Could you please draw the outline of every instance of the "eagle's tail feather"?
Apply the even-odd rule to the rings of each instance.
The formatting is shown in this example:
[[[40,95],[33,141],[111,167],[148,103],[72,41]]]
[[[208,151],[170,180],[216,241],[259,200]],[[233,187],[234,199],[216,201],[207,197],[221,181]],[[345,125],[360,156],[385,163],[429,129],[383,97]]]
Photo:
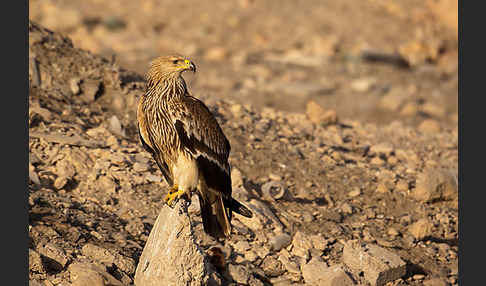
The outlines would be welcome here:
[[[201,215],[205,232],[212,236],[216,238],[225,237],[230,237],[231,232],[230,218],[228,216],[229,209],[225,207],[222,196],[215,194],[211,192],[208,192],[204,195],[199,194],[199,199],[201,211]]]
[[[231,210],[239,214],[248,218],[252,218],[253,216],[253,214],[251,210],[247,207],[233,198],[231,198],[230,207]]]

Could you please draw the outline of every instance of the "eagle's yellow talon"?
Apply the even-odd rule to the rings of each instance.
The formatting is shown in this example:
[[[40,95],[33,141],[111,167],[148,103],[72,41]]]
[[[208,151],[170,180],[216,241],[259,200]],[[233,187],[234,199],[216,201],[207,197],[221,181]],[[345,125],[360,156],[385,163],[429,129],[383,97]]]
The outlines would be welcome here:
[[[169,191],[167,195],[165,196],[164,200],[167,204],[169,207],[173,207],[172,203],[174,202],[177,203],[177,202],[186,192],[178,189],[178,186],[173,186]]]

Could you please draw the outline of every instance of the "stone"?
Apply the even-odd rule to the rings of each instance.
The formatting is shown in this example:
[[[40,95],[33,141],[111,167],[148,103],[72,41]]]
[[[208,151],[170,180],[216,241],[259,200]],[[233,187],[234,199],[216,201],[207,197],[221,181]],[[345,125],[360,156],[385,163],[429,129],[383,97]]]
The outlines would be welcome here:
[[[374,157],[370,160],[370,164],[374,166],[383,166],[385,163],[385,161],[378,157]]]
[[[64,159],[56,162],[56,172],[59,177],[64,177],[68,179],[72,178],[76,173],[75,167],[73,165],[69,160]]]
[[[60,176],[59,178],[58,176],[54,182],[54,187],[58,190],[59,190],[65,187],[68,182],[68,178],[63,176]]]
[[[419,109],[417,103],[413,102],[409,102],[404,105],[400,111],[400,115],[405,116],[413,116],[417,115]]]
[[[173,209],[164,204],[156,220],[140,257],[135,274],[135,278],[134,285],[141,286],[162,285],[169,281],[175,285],[221,285],[220,279],[216,274],[214,268],[207,258],[204,254],[201,247],[196,240],[187,209],[187,203],[183,200],[179,200]]]
[[[300,270],[299,264],[294,261],[290,260],[289,255],[280,254],[278,258],[278,259],[282,264],[285,269],[290,273],[292,273],[300,275],[301,271]]]
[[[340,223],[341,222],[343,218],[341,214],[339,212],[331,210],[322,210],[320,213],[320,217],[325,220],[332,221],[338,223]]]
[[[245,259],[251,262],[253,262],[258,258],[258,254],[254,251],[252,250],[250,250],[244,253],[244,255]]]
[[[344,271],[341,265],[336,265],[328,267],[326,263],[315,259],[311,259],[308,263],[302,266],[302,275],[304,279],[306,285],[321,285],[336,286],[340,285],[344,286],[349,285],[355,285],[351,279]]]
[[[52,243],[48,243],[44,245],[43,245],[38,248],[38,252],[45,258],[45,263],[48,267],[57,271],[60,271],[65,267],[69,260],[65,253],[63,249]]]
[[[191,203],[188,208],[188,211],[190,215],[199,215],[200,213],[200,208],[199,197],[196,195],[195,197],[194,194],[191,198]]]
[[[242,109],[243,107],[239,104],[234,104],[232,105],[231,105],[230,109],[234,116],[239,117],[241,115]]]
[[[388,193],[389,191],[389,187],[388,189],[387,184],[383,183],[379,183],[376,189],[376,192],[381,193]]]
[[[106,175],[102,176],[100,176],[96,181],[96,186],[101,190],[102,190],[107,193],[113,193],[116,191],[117,185],[115,181],[110,176]]]
[[[29,125],[30,125],[37,119],[44,122],[48,122],[52,120],[53,116],[52,112],[45,108],[42,108],[38,102],[37,103],[33,103],[29,108]]]
[[[150,167],[149,166],[147,163],[137,162],[135,162],[133,166],[133,170],[136,172],[143,172],[148,171]]]
[[[324,252],[315,248],[311,248],[309,249],[310,257],[312,258],[316,258],[320,259],[322,258],[321,256],[323,253]]]
[[[454,174],[450,171],[434,168],[427,168],[424,172],[419,174],[416,181],[416,187],[410,194],[413,199],[423,202],[433,202],[443,200],[447,201],[450,200],[458,200],[458,187],[457,180]]]
[[[258,254],[256,255],[263,259],[264,258],[270,254],[270,250],[268,246],[264,244],[262,247],[259,247],[255,249],[255,253]],[[262,239],[258,238],[256,238],[260,241],[262,241]]]
[[[363,93],[368,91],[376,84],[377,80],[374,78],[360,78],[362,79],[357,79],[352,81],[350,85],[350,86],[354,91]]]
[[[431,222],[427,219],[421,219],[419,220],[408,227],[408,231],[412,234],[415,239],[419,241],[424,239],[431,235],[433,226]]]
[[[327,248],[329,241],[319,234],[315,234],[317,235],[312,235],[309,237],[312,243],[313,247],[321,251],[323,251]]]
[[[313,248],[312,241],[303,233],[299,231],[297,231],[294,236],[292,242],[292,254],[296,256],[301,257],[306,259],[309,258],[309,249]]]
[[[429,134],[434,133],[438,133],[441,129],[439,122],[433,119],[424,119],[426,120],[422,121],[418,127],[418,130],[424,133],[428,133]]]
[[[323,55],[329,57],[330,57],[336,53],[340,40],[338,36],[333,34],[330,34],[326,35],[317,35],[313,37],[312,38],[310,45],[310,49],[313,54]]]
[[[108,121],[108,130],[109,130],[114,134],[119,136],[126,137],[126,135],[125,130],[124,130],[120,121],[116,115],[114,115],[110,117]]]
[[[129,274],[133,273],[135,270],[135,263],[133,259],[111,251],[105,248],[89,243],[82,247],[81,252],[82,253],[96,261],[108,266],[116,265],[119,269]]]
[[[395,186],[395,190],[399,192],[407,192],[409,189],[409,183],[407,181],[403,180],[398,180]]]
[[[425,280],[422,285],[425,286],[447,286],[450,284],[443,279],[439,278],[430,278],[432,279]]]
[[[398,236],[400,234],[399,231],[392,227],[388,228],[387,234],[393,237]]]
[[[354,188],[354,189],[349,192],[348,191],[348,196],[352,198],[359,196],[361,194],[361,190],[358,188]]]
[[[46,285],[37,280],[29,280],[29,286],[44,286]]]
[[[39,185],[40,185],[40,180],[36,171],[35,172],[35,167],[31,164],[29,162],[29,178],[34,184]]]
[[[425,276],[424,274],[416,274],[412,276],[412,279],[416,281],[419,280],[423,280]]]
[[[237,253],[243,253],[251,248],[250,244],[245,240],[241,240],[237,242],[233,247]]]
[[[235,282],[243,284],[247,284],[250,275],[249,274],[248,270],[242,265],[229,264],[228,268],[228,272],[231,277]]]
[[[141,220],[137,218],[131,220],[126,224],[125,229],[127,231],[132,235],[135,237],[139,236],[140,235],[144,232],[144,226]]]
[[[446,112],[445,108],[436,104],[430,102],[426,102],[421,108],[421,111],[424,113],[437,118],[441,118],[445,117],[446,113]]]
[[[302,214],[302,218],[303,222],[308,223],[312,222],[314,220],[314,216],[312,215],[313,214],[307,211],[304,211]]]
[[[274,286],[290,286],[294,285],[291,279],[283,277],[278,277],[274,278],[271,278],[269,282]]]
[[[314,101],[312,101],[312,100],[307,103],[306,108],[306,114],[310,121],[316,124],[321,124],[325,125],[334,124],[338,121],[337,114],[334,110],[325,110],[318,104]]]
[[[102,126],[96,126],[98,127],[91,128],[87,130],[86,130],[85,134],[91,137],[95,138],[99,138],[106,137],[109,133],[109,131],[105,128]]]
[[[80,87],[79,85],[81,80],[79,79],[81,78],[72,78],[69,82],[69,84],[71,91],[73,95],[78,95],[80,92]]]
[[[109,251],[109,250],[99,246],[89,243],[84,245],[81,249],[81,253],[86,256],[87,256],[96,261],[110,266],[114,263],[115,257],[116,256]]]
[[[291,243],[292,239],[291,236],[285,233],[281,233],[276,235],[271,238],[270,238],[269,242],[270,246],[270,250],[277,251],[281,251],[279,250],[286,247]]]
[[[163,178],[161,176],[152,174],[147,174],[145,178],[146,178],[148,182],[151,182],[156,183],[161,182]]]
[[[104,269],[97,265],[90,263],[75,262],[69,265],[68,269],[72,283],[71,286],[123,286],[123,283],[119,281],[110,274]]]
[[[249,286],[263,286],[267,285],[265,284],[259,279],[252,275],[253,276],[250,276],[248,283]]]
[[[382,109],[393,112],[397,112],[403,104],[403,103],[407,97],[406,94],[403,93],[392,89],[390,92],[383,96],[379,103],[379,105]]]
[[[42,163],[42,161],[39,157],[40,154],[32,153],[31,154],[32,150],[31,150],[29,154],[29,163],[33,165],[38,165]]]
[[[242,186],[243,186],[243,178],[242,174],[240,170],[234,167],[231,170],[231,175],[232,187],[235,188]]]
[[[112,163],[118,165],[124,164],[125,162],[125,158],[122,154],[118,153],[114,153],[112,154],[111,154],[110,158],[109,158]]]
[[[78,174],[85,174],[90,170],[91,170],[93,166],[95,163],[92,158],[91,159],[88,153],[84,151],[83,152],[81,148],[74,148],[69,150],[67,158]],[[64,174],[68,177],[69,177],[68,174]]]
[[[321,119],[321,124],[324,125],[336,124],[338,122],[338,118],[337,113],[335,110],[327,110],[322,115],[320,121]]]
[[[353,210],[352,205],[351,207],[348,203],[344,203],[341,207],[342,212],[345,214],[352,214],[353,212]]]
[[[40,273],[43,272],[43,266],[41,258],[39,253],[34,250],[30,249],[29,250],[29,271],[34,272]]]
[[[418,39],[414,39],[401,44],[398,48],[398,52],[407,63],[411,66],[417,66],[426,62],[427,60],[436,61],[439,53],[439,44],[435,41],[431,41],[429,40],[425,41]]]
[[[97,80],[84,80],[82,84],[82,94],[80,95],[83,101],[87,103],[93,102],[96,98],[100,95],[102,86],[101,82]]]
[[[272,256],[268,256],[263,259],[261,266],[261,267],[265,273],[265,275],[272,277],[276,277],[279,276],[285,272],[285,270],[282,264],[279,260]]]
[[[346,241],[343,251],[343,262],[357,274],[363,272],[365,279],[373,286],[381,286],[391,281],[397,280],[406,274],[406,263],[397,255],[374,244],[362,243],[356,240]]]
[[[106,138],[106,145],[111,147],[113,149],[117,148],[119,143],[117,138],[113,135],[111,135]]]

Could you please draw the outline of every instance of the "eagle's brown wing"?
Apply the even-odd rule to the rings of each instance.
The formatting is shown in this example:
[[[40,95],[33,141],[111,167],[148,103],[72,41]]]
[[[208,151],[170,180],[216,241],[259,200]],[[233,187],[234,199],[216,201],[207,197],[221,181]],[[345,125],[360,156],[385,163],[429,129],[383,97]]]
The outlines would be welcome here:
[[[231,220],[231,211],[233,211],[247,217],[251,217],[252,213],[248,208],[232,198],[230,167],[228,160],[230,152],[230,144],[223,132],[217,121],[205,104],[199,100],[191,96],[186,96],[180,101],[175,101],[171,102],[172,106],[168,109],[172,112],[171,116],[179,137],[183,145],[193,154],[204,177],[205,183],[210,190],[221,193],[223,198],[225,207],[231,209],[228,213],[229,220]]]
[[[228,160],[230,149],[230,145],[217,121],[207,107],[199,100],[190,96],[186,96],[180,101],[171,101],[170,111],[176,131],[183,146],[193,154],[205,178],[208,187],[221,192],[224,197],[231,197],[231,186],[230,167]]]

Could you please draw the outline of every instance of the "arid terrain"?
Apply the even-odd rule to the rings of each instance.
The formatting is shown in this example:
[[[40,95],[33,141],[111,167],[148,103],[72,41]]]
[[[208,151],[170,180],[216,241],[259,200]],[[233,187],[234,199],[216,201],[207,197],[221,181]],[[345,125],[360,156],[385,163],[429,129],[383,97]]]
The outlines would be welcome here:
[[[223,242],[215,241],[203,233],[196,202],[189,209],[199,243],[206,252],[216,245],[224,251],[225,267],[219,272],[223,285],[319,285],[328,268],[335,267],[354,285],[379,285],[370,280],[367,270],[354,270],[346,253],[354,239],[401,259],[406,265],[404,274],[387,281],[386,285],[458,285],[458,137],[457,2],[449,1],[408,1],[401,3],[378,0],[354,1],[142,1],[31,1],[29,5],[29,212],[29,279],[31,285],[133,285],[136,266],[162,204],[168,187],[155,163],[138,141],[135,112],[137,102],[145,87],[144,76],[150,60],[160,55],[176,52],[190,57],[199,66],[196,74],[185,74],[191,93],[206,102],[220,123],[232,146],[230,158],[234,196],[252,208],[255,214],[253,220],[234,215],[232,238]]]

